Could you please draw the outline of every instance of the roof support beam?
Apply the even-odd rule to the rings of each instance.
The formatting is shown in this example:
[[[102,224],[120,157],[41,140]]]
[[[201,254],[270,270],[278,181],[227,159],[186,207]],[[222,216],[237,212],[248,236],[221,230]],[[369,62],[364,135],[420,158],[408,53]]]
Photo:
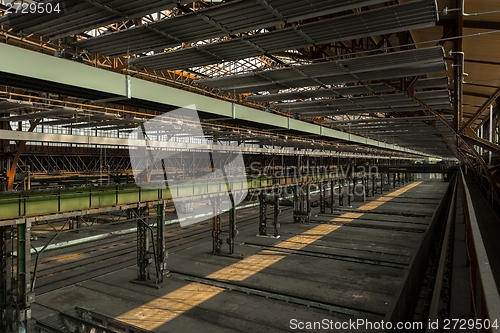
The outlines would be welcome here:
[[[100,2],[101,1],[95,0],[84,0],[89,3],[103,9],[109,12],[117,15],[122,17],[126,19],[128,19],[128,16],[121,12],[121,11],[114,9],[107,5]]]
[[[495,144],[487,140],[483,139],[476,135],[476,133],[469,128],[467,128],[463,136],[469,143],[479,146],[497,155],[500,155],[500,145]]]
[[[460,133],[464,132],[467,128],[471,127],[474,122],[485,112],[492,103],[494,103],[497,98],[500,97],[500,88],[498,88],[482,105],[460,130]]]
[[[464,20],[463,25],[464,28],[481,29],[483,29],[500,30],[500,22],[486,21],[468,20]],[[441,19],[435,24],[445,26],[448,24],[453,24],[455,20],[449,19]]]

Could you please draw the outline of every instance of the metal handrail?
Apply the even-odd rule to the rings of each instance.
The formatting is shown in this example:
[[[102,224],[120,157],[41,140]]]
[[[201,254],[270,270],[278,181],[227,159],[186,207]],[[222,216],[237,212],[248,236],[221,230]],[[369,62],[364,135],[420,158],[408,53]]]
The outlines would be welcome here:
[[[467,258],[468,264],[470,268],[471,288],[471,309],[476,318],[481,319],[484,323],[487,318],[492,323],[496,320],[500,321],[500,295],[491,268],[474,209],[470,193],[462,170],[460,170],[462,185],[463,197],[464,215],[466,226],[466,236]],[[483,327],[479,332],[492,332],[493,328],[486,329]]]
[[[457,177],[454,177],[453,184],[453,190],[447,214],[446,226],[440,252],[438,268],[436,273],[436,277],[429,312],[429,316],[428,318],[429,322],[435,322],[440,316],[444,294],[443,293],[443,282],[445,279],[446,271],[448,263],[448,250],[450,246],[453,246],[450,241],[450,234],[454,231],[452,226],[454,219],[454,212],[456,208],[456,200],[458,185],[459,181]],[[432,333],[438,331],[440,329],[429,325],[426,330],[426,333]]]

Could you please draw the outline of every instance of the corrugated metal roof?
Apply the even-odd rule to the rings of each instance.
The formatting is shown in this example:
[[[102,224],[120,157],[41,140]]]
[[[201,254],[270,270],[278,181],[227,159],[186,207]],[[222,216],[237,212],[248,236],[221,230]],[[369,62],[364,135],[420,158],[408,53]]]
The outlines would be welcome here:
[[[257,1],[242,0],[231,2],[162,20],[147,25],[158,34],[158,39],[152,39],[142,42],[141,50],[147,47],[154,49],[171,47],[174,45],[164,45],[163,33],[177,41],[176,45],[241,33],[253,30],[272,27],[288,22],[292,22],[334,13],[341,11],[384,2],[384,0],[358,0],[318,1],[314,0],[300,1],[266,1]],[[114,35],[101,36],[80,41],[74,44],[91,52],[104,54],[113,56],[126,54],[128,46],[123,39],[127,33],[127,29]],[[111,50],[103,45],[111,42],[114,46]],[[142,29],[140,33],[147,34]],[[284,9],[284,14],[279,10]],[[138,28],[130,28],[134,30]]]
[[[308,65],[303,65],[298,68],[294,67],[263,71],[257,71],[252,73],[205,79],[197,81],[198,84],[223,90],[228,90],[248,88],[264,85],[266,81],[278,83],[290,87],[298,87],[297,80],[305,86],[340,84],[381,80],[404,77],[414,75],[423,75],[438,71],[443,72],[446,68],[443,49],[438,46],[429,48],[396,52],[343,60],[331,61]],[[256,77],[253,85],[249,83],[249,77]]]
[[[125,53],[136,54],[151,51],[151,43],[154,43],[163,47],[172,47],[178,44],[176,40],[164,35],[161,35],[145,26],[144,26],[119,32],[114,32],[100,36],[98,41],[100,53],[115,56],[121,54],[123,49]],[[85,41],[78,47],[86,48]],[[91,46],[88,51],[93,51]],[[120,52],[116,52],[118,46]],[[115,38],[119,35],[119,39]]]
[[[310,116],[319,115],[325,116],[343,114],[354,114],[378,112],[386,113],[401,112],[411,112],[422,111],[424,108],[410,97],[401,93],[386,94],[346,98],[342,97],[300,102],[290,102],[272,104],[272,107],[282,109],[293,113]],[[435,91],[430,91],[418,92],[414,95],[421,101],[436,108],[446,108],[450,106],[450,97],[447,90],[439,90]]]
[[[19,30],[40,35],[46,36],[53,39],[62,37],[125,20],[125,19],[140,17],[155,12],[172,8],[176,6],[178,1],[174,0],[138,0],[134,1],[122,0],[101,0],[97,2],[73,0],[56,0],[51,3],[60,5],[61,12],[43,13],[13,13],[4,17],[0,17],[0,24],[4,24]],[[183,4],[193,1],[183,0]]]
[[[257,47],[242,49],[229,54],[232,58],[228,58],[226,49],[234,47],[231,41],[224,41],[202,46],[195,48],[198,52],[209,52],[214,56],[212,62],[184,61],[180,63],[171,59],[178,59],[181,54],[192,53],[193,48],[187,48],[164,53],[152,56],[134,59],[130,62],[149,68],[161,70],[170,69],[178,69],[195,67],[218,63],[232,59],[241,59],[259,55],[310,46],[316,44],[322,44],[362,37],[390,33],[435,25],[437,17],[437,10],[433,1],[418,1],[400,5],[396,5],[322,21],[304,24],[267,33],[244,37],[242,39],[250,42]]]

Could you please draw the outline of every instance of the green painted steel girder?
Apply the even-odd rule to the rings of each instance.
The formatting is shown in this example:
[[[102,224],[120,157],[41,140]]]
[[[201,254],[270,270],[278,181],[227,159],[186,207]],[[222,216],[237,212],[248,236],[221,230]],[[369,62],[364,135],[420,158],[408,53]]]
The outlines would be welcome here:
[[[226,185],[214,179],[199,181],[200,180],[186,181],[175,184],[171,184],[166,188],[142,188],[134,186],[92,187],[73,189],[53,189],[16,192],[6,192],[0,194],[0,227],[3,220],[7,226],[11,224],[11,220],[16,219],[64,212],[83,211],[96,208],[135,204],[142,202],[150,202],[167,201],[173,198],[188,197],[196,197],[224,193]],[[230,188],[234,192],[249,189],[266,188],[274,186],[283,186],[297,181],[293,178],[275,178],[262,176],[262,177],[237,178],[229,179]],[[303,176],[298,182],[315,181],[332,178],[327,173],[317,173],[312,175]],[[287,180],[285,182],[279,181],[283,179]]]
[[[195,104],[198,111],[213,115],[213,118],[227,118],[247,122],[255,126],[260,125],[271,126],[278,130],[288,130],[300,133],[301,135],[318,137],[318,139],[333,139],[401,152],[427,156],[427,154],[410,149],[335,130],[318,125],[262,111],[241,105],[213,98],[171,87],[127,76],[117,73],[75,62],[0,43],[0,53],[2,57],[0,64],[0,74],[5,73],[26,81],[33,80],[43,80],[47,82],[62,85],[69,89],[77,89],[87,91],[89,95],[99,93],[125,99],[131,98],[138,101],[147,101],[164,105],[166,109],[180,108]],[[42,85],[36,88],[43,91],[45,87]]]

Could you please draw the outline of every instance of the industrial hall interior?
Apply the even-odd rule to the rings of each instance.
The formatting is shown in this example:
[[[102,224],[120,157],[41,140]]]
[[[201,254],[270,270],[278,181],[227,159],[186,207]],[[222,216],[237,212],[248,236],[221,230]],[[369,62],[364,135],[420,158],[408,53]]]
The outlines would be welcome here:
[[[500,328],[500,78],[500,0],[0,0],[0,333],[333,332],[494,332]]]

